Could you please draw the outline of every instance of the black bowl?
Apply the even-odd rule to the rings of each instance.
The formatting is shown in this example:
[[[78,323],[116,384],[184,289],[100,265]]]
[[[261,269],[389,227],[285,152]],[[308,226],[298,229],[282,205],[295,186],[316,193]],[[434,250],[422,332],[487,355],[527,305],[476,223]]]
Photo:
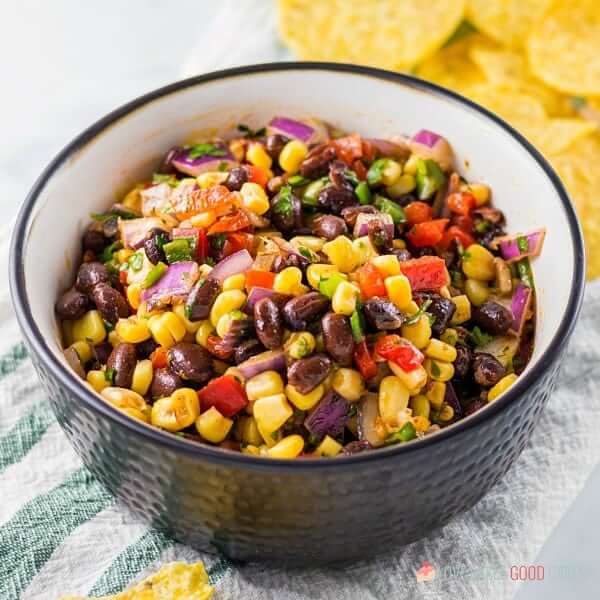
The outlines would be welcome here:
[[[416,540],[473,506],[507,471],[523,449],[555,384],[562,358],[581,305],[584,273],[583,244],[575,213],[558,178],[540,154],[514,130],[492,114],[453,93],[411,77],[363,67],[318,63],[282,63],[233,69],[182,81],[148,94],[115,111],[83,133],[57,156],[37,181],[20,212],[12,242],[10,274],[12,296],[24,339],[61,427],[89,470],[137,515],[181,541],[202,550],[220,552],[237,560],[264,560],[297,565],[320,564],[366,558]],[[484,409],[437,434],[412,443],[329,460],[269,460],[201,446],[134,421],[105,403],[61,362],[36,323],[26,288],[25,261],[30,229],[39,195],[58,169],[103,132],[147,104],[180,90],[253,73],[287,73],[306,70],[357,74],[415,89],[425,94],[445,97],[484,117],[513,136],[545,172],[562,203],[566,213],[574,257],[572,285],[563,319],[543,354],[506,394]]]

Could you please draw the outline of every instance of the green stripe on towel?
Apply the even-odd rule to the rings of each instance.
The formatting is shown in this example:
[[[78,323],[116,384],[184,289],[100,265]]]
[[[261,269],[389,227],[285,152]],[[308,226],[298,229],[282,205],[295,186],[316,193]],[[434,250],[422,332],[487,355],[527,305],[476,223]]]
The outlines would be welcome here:
[[[29,409],[9,431],[0,437],[0,473],[9,466],[21,460],[41,438],[45,433],[50,425],[55,421],[55,418],[48,401],[45,400],[29,408]]]
[[[48,492],[37,497],[22,507],[0,530],[0,597],[4,600],[16,600],[59,545],[79,526],[91,518],[110,504],[113,499],[104,488],[94,479],[87,469],[83,467],[73,473],[61,484]]]
[[[29,356],[23,343],[19,342],[10,349],[7,353],[0,357],[0,379],[1,379],[15,371],[18,366]]]

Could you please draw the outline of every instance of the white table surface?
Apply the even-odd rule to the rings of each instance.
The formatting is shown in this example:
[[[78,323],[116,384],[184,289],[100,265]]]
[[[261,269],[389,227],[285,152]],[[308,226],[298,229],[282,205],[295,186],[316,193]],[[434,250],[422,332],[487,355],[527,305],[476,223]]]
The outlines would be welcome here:
[[[179,0],[175,2],[144,0],[81,2],[74,0],[5,0],[2,4],[2,32],[0,36],[0,64],[3,82],[0,94],[0,225],[10,221],[36,177],[56,153],[83,129],[112,109],[140,94],[180,78],[194,48],[215,15],[214,10],[220,3],[210,0]],[[591,559],[598,566],[600,530],[600,467],[594,473],[584,490],[541,551],[537,563],[546,565],[548,573],[551,566],[589,565]],[[531,583],[520,589],[519,600],[566,598],[592,598],[596,587],[591,568],[576,577],[546,577],[545,583]],[[262,5],[270,0],[237,0]],[[283,56],[283,51],[274,51],[273,60]],[[222,51],[227,54],[231,36]]]

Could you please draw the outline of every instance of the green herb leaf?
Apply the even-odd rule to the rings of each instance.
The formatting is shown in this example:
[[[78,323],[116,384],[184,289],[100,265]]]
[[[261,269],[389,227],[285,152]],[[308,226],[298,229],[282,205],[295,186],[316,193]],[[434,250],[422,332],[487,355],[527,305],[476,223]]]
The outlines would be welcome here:
[[[493,338],[493,336],[483,331],[476,325],[471,331],[469,337],[470,340],[475,347],[483,346],[490,342]]]
[[[263,127],[255,131],[254,131],[246,124],[241,123],[237,125],[238,132],[239,130],[245,138],[252,138],[261,137],[266,134],[266,129],[267,128]]]
[[[358,407],[356,403],[354,403],[350,405],[350,408],[347,414],[348,417],[351,418],[357,415],[358,413]]]
[[[408,318],[405,322],[405,324],[412,325],[417,323],[420,319],[422,315],[426,313],[427,308],[431,305],[432,301],[431,299],[426,299],[421,305],[416,313]]]
[[[401,429],[388,435],[385,440],[385,444],[391,444],[408,442],[416,437],[416,430],[412,422],[409,421],[403,425]]]
[[[308,179],[298,174],[294,175],[288,179],[287,183],[293,187],[301,187],[310,183],[310,179]]]
[[[116,372],[117,371],[113,368],[107,368],[104,374],[104,379],[112,385],[114,383],[114,379]]]
[[[171,174],[154,173],[152,176],[152,183],[154,184],[167,183],[171,187],[176,187],[179,182],[175,176]]]
[[[484,233],[489,230],[491,226],[490,222],[486,220],[482,220],[476,224],[474,228],[476,232],[480,233]]]
[[[524,236],[519,235],[518,237],[517,235],[517,245],[520,251],[524,253],[528,251],[529,249],[529,244],[528,239]]]
[[[188,158],[193,160],[205,156],[209,156],[218,157],[227,155],[227,151],[223,148],[211,143],[201,143],[190,146],[188,149]]]
[[[204,264],[211,266],[211,267],[215,265],[215,262],[213,258],[212,257],[208,257],[204,260]]]
[[[226,234],[221,233],[210,236],[210,241],[211,247],[217,251],[222,250],[227,238]]]
[[[314,263],[317,259],[313,252],[309,249],[303,246],[301,246],[297,249],[299,253],[310,261]]]
[[[287,185],[281,188],[278,195],[278,199],[273,207],[273,211],[286,217],[291,215],[293,210],[292,199],[292,190],[291,186]]]
[[[102,252],[100,256],[100,262],[106,263],[112,261],[113,257],[113,253],[121,248],[121,241],[115,241],[105,248]]]

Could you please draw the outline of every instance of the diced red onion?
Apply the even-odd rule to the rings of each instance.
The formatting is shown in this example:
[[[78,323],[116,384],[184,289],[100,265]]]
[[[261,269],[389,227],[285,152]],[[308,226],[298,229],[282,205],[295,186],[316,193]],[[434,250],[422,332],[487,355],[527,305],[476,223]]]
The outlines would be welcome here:
[[[144,239],[150,230],[154,228],[164,228],[163,221],[157,217],[144,217],[146,218],[128,219],[119,219],[119,226],[122,240],[125,248],[137,248]]]
[[[244,310],[248,314],[253,314],[254,306],[261,299],[266,297],[270,298],[281,308],[290,298],[290,296],[276,292],[269,288],[255,286],[250,290]]]
[[[347,400],[331,389],[319,403],[304,420],[304,425],[309,432],[315,436],[321,438],[327,435],[332,437],[336,437],[341,434],[349,418],[348,414],[350,405]]]
[[[410,139],[409,145],[412,152],[418,157],[424,159],[430,159],[436,162],[444,171],[448,171],[452,168],[453,160],[453,152],[450,145],[446,139],[438,134],[427,130],[421,130]]]
[[[532,298],[532,292],[531,288],[523,284],[518,284],[513,294],[511,302],[511,308],[513,315],[513,323],[511,329],[518,335],[520,335],[526,320]]]
[[[164,304],[174,297],[180,298],[187,296],[199,276],[199,268],[197,263],[193,261],[182,261],[170,265],[161,279],[149,288],[143,291],[142,296],[142,300],[154,304],[159,302]]]
[[[218,148],[222,150],[226,153],[221,156],[216,156],[206,155],[195,158],[190,158],[190,153],[194,147],[183,149],[174,156],[172,160],[172,164],[178,171],[189,175],[195,177],[202,173],[209,171],[217,171],[221,169],[223,164],[228,168],[234,166],[236,162],[234,157],[225,145],[214,145]]]
[[[385,213],[372,214],[366,213],[360,213],[357,217],[353,233],[355,238],[368,235],[368,226],[370,221],[378,221],[384,226],[389,236],[394,237],[394,223],[392,218],[389,214]]]
[[[412,137],[412,141],[425,145],[431,148],[436,144],[441,137],[439,134],[432,132],[428,130],[423,129],[418,132]]]
[[[314,119],[307,119],[300,121],[284,117],[274,117],[267,126],[267,132],[270,134],[279,134],[289,138],[299,140],[306,144],[311,144],[324,142],[329,139],[329,133],[327,127],[322,123]]]
[[[376,393],[367,393],[361,401],[359,407],[358,427],[360,440],[364,440],[374,447],[382,446],[383,440],[378,434],[375,425],[379,417],[378,398]]]
[[[270,350],[254,356],[238,365],[237,368],[239,369],[246,379],[248,379],[263,372],[272,370],[277,371],[284,371],[286,367],[286,361],[284,352],[281,350]]]
[[[543,244],[546,232],[545,227],[526,234],[520,235],[513,235],[503,236],[495,239],[494,243],[498,246],[503,257],[506,261],[511,262],[527,257],[535,257],[539,255],[542,249]],[[519,238],[523,238],[527,240],[527,249],[523,251],[519,246]]]
[[[215,279],[222,283],[226,278],[251,269],[253,262],[252,256],[250,254],[245,248],[228,256],[219,262],[211,271],[209,275],[210,279]]]

